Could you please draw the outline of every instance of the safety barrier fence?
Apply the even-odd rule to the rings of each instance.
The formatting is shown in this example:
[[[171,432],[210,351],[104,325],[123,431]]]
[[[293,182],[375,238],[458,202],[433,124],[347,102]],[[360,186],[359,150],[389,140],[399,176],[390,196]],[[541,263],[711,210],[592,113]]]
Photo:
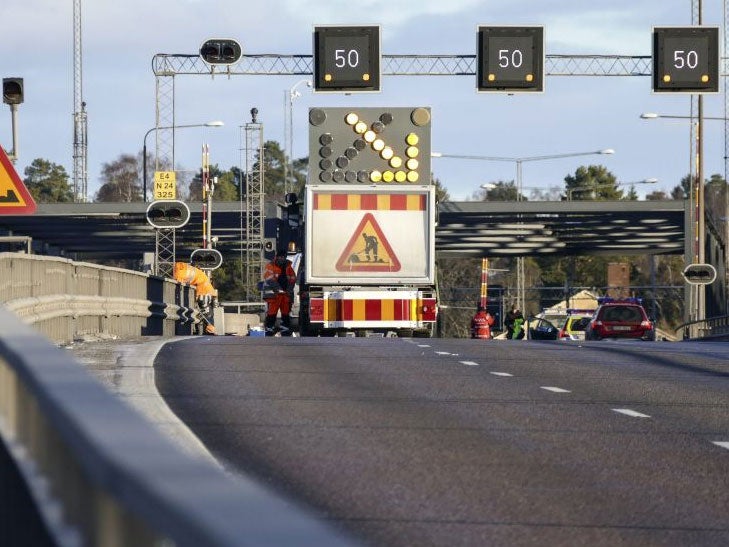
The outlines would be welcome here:
[[[689,322],[681,325],[676,329],[676,333],[684,339],[688,339],[708,341],[725,341],[729,340],[729,315],[715,317],[707,319]]]
[[[122,338],[141,336],[171,336],[177,334],[190,334],[200,320],[194,301],[194,290],[171,280],[132,271],[86,263],[79,263],[63,258],[13,253],[0,253],[0,301],[4,307],[57,343],[69,343],[82,336],[92,334],[107,334]]]
[[[16,313],[0,307],[0,449],[12,456],[55,544],[66,546],[121,546],[346,545],[350,542],[289,502],[283,501],[253,482],[230,475],[213,464],[181,452],[172,442],[94,379],[69,353],[55,344],[88,332],[103,332],[122,336],[143,334],[146,329],[161,335],[174,334],[173,323],[190,316],[186,303],[195,297],[174,283],[122,270],[72,262],[64,259],[0,254],[1,300]],[[17,498],[0,485],[0,504],[17,503]]]

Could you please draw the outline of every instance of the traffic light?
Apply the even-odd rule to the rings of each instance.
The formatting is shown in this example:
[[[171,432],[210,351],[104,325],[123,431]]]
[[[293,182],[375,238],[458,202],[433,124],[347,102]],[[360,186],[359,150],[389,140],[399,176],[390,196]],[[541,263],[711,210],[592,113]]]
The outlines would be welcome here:
[[[429,107],[400,107],[390,108],[365,107],[361,108],[310,108],[309,113],[309,181],[314,184],[329,184],[430,183],[431,127],[431,112]]]
[[[190,260],[191,265],[197,268],[205,270],[213,270],[218,268],[222,265],[223,259],[222,255],[217,249],[196,249],[191,253]]]
[[[713,283],[716,278],[716,269],[710,264],[691,264],[686,267],[682,273],[683,276],[687,283],[698,285],[705,285]]]
[[[692,26],[694,27],[653,27],[653,92],[702,93],[717,93],[719,89],[719,27]]]
[[[151,203],[148,207],[146,213],[146,218],[149,224],[155,228],[162,229],[175,229],[180,228],[187,224],[190,218],[190,212],[188,207],[184,202],[175,200],[159,200]]]
[[[478,49],[477,72],[477,87],[479,92],[544,92],[544,27],[540,26],[529,27],[509,26],[496,27],[492,26],[479,26],[477,44]]]
[[[314,91],[343,92],[380,92],[380,30],[378,26],[355,27],[351,26],[321,26],[314,29],[313,45],[314,55]]]
[[[10,105],[17,105],[23,103],[24,99],[23,84],[23,78],[3,78],[3,103]]]
[[[242,55],[242,49],[240,45],[236,40],[230,39],[209,39],[204,42],[200,48],[200,57],[207,63],[213,65],[230,65],[239,61]]]

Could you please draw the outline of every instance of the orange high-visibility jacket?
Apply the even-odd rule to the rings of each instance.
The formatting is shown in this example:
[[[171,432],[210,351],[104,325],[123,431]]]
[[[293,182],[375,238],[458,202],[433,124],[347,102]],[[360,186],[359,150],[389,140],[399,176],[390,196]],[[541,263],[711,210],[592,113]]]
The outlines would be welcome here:
[[[217,296],[217,291],[213,286],[205,272],[189,264],[177,261],[174,265],[174,279],[179,282],[188,284],[195,288],[197,297],[209,295]]]

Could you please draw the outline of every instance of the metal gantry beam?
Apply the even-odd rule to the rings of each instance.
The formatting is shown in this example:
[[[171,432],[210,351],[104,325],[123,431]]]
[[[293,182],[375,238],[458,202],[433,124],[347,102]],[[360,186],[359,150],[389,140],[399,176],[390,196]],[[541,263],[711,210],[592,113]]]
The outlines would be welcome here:
[[[311,76],[313,72],[313,55],[306,55],[251,54],[242,56],[240,61],[229,66],[216,66],[205,63],[198,54],[158,54],[153,57],[152,66],[155,76],[167,77],[177,75],[296,75]],[[606,55],[546,55],[545,74],[552,76],[650,76],[652,68],[652,56]],[[476,76],[477,55],[438,55],[382,55],[383,75],[409,76]]]

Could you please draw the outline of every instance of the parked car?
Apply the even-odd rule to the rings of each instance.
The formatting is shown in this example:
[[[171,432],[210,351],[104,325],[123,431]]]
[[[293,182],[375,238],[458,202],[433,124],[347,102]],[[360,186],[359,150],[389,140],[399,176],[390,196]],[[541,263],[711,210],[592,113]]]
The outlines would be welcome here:
[[[655,328],[642,305],[642,300],[638,298],[615,299],[611,298],[599,298],[598,302],[599,306],[585,330],[585,336],[586,340],[619,339],[633,339],[656,340]]]
[[[539,340],[584,340],[584,331],[592,316],[593,310],[573,309],[567,309],[562,311],[546,311],[539,314],[530,320],[529,327],[529,334],[530,339]]]
[[[574,312],[569,314],[562,328],[559,333],[559,339],[564,340],[585,340],[585,331],[593,316],[592,312]]]

